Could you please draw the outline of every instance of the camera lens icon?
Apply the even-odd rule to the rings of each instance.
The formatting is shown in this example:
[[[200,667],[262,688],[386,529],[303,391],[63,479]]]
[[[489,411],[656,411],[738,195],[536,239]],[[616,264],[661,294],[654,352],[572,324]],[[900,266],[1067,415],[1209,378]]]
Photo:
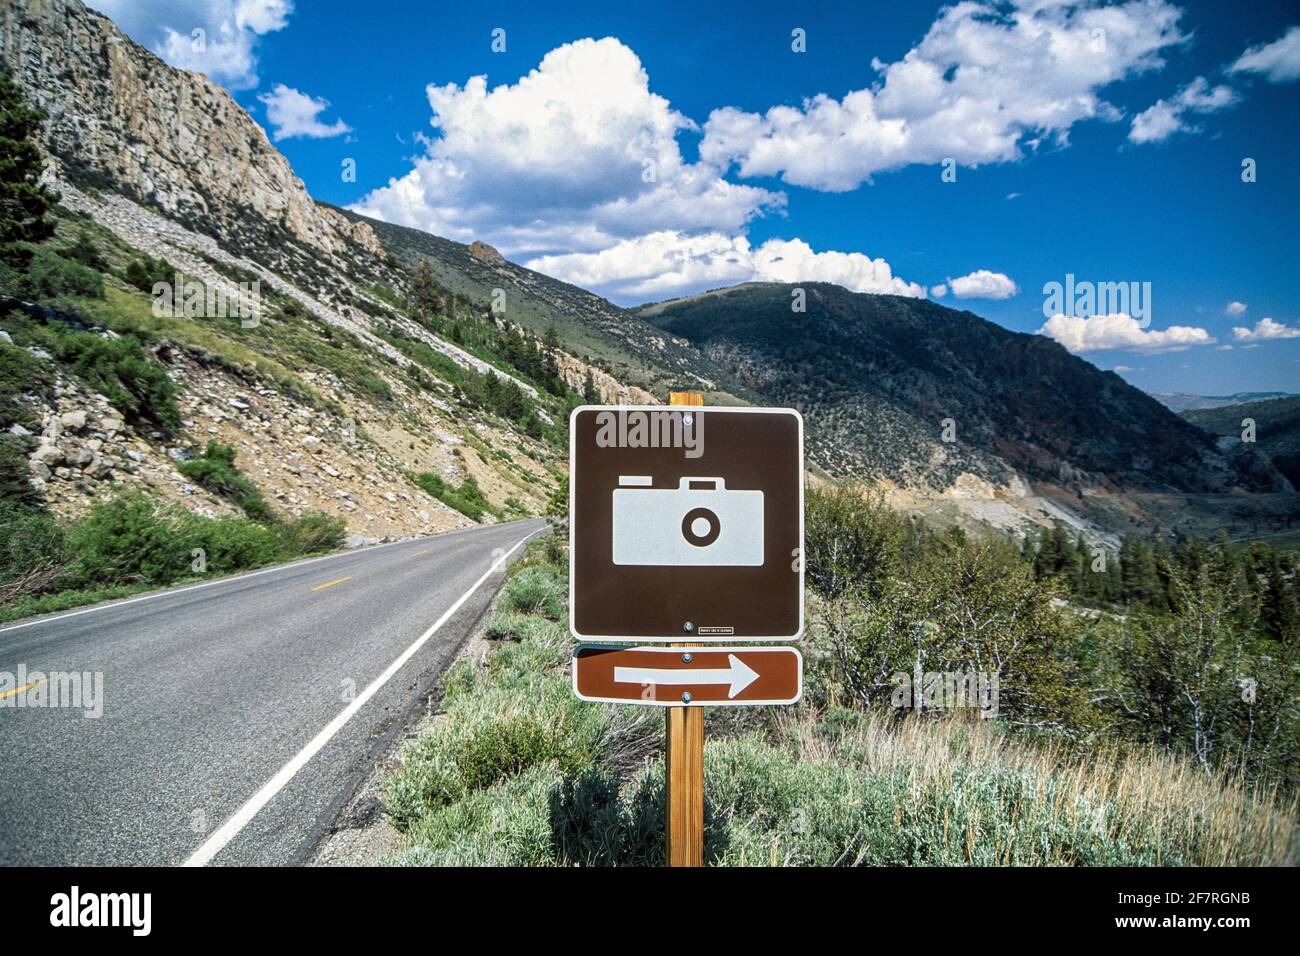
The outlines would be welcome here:
[[[686,541],[697,547],[706,547],[714,543],[721,534],[721,526],[719,518],[711,509],[700,507],[690,511],[684,516],[681,526],[682,534]]]

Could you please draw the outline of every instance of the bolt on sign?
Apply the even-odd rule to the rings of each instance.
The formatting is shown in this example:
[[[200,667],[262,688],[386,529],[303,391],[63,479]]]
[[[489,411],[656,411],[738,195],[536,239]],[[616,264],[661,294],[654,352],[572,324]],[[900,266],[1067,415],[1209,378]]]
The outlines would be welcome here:
[[[570,629],[577,639],[714,642],[797,639],[803,631],[803,436],[801,416],[793,409],[648,406],[582,406],[573,412],[570,423]]]
[[[796,649],[783,647],[718,647],[688,648],[651,647],[633,648],[592,645],[581,645],[574,650],[573,687],[575,695],[582,700],[667,706],[748,706],[793,704],[800,698],[802,686],[802,657]]]

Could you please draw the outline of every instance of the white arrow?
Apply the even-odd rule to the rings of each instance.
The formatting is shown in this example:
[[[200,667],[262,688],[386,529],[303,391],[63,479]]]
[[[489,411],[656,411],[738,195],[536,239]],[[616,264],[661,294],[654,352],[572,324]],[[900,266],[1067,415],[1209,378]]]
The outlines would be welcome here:
[[[727,697],[734,698],[760,676],[732,653],[728,656],[729,668],[698,669],[684,668],[658,669],[635,667],[614,667],[614,679],[615,683],[626,683],[642,685],[669,685],[724,684],[731,685]]]

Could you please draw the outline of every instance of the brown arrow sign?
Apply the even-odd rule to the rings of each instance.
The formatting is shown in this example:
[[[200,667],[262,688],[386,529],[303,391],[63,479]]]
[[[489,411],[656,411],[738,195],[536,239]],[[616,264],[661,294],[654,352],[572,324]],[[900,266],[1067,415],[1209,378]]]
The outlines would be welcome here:
[[[802,657],[796,649],[785,647],[615,647],[600,645],[579,645],[573,654],[573,685],[576,696],[583,700],[661,706],[748,706],[793,704],[800,698],[802,689]]]

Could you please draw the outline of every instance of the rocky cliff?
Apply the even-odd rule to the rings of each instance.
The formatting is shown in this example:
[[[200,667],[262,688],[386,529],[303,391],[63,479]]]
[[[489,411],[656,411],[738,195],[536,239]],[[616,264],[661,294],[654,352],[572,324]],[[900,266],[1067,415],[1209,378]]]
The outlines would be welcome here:
[[[271,145],[263,129],[224,90],[199,73],[170,69],[150,52],[128,39],[111,21],[75,0],[6,0],[0,7],[0,59],[47,114],[43,144],[73,181],[112,188],[234,246],[275,246],[264,234],[267,224],[298,242],[330,254],[361,253],[376,257],[383,253],[372,229],[315,204],[285,158]]]

